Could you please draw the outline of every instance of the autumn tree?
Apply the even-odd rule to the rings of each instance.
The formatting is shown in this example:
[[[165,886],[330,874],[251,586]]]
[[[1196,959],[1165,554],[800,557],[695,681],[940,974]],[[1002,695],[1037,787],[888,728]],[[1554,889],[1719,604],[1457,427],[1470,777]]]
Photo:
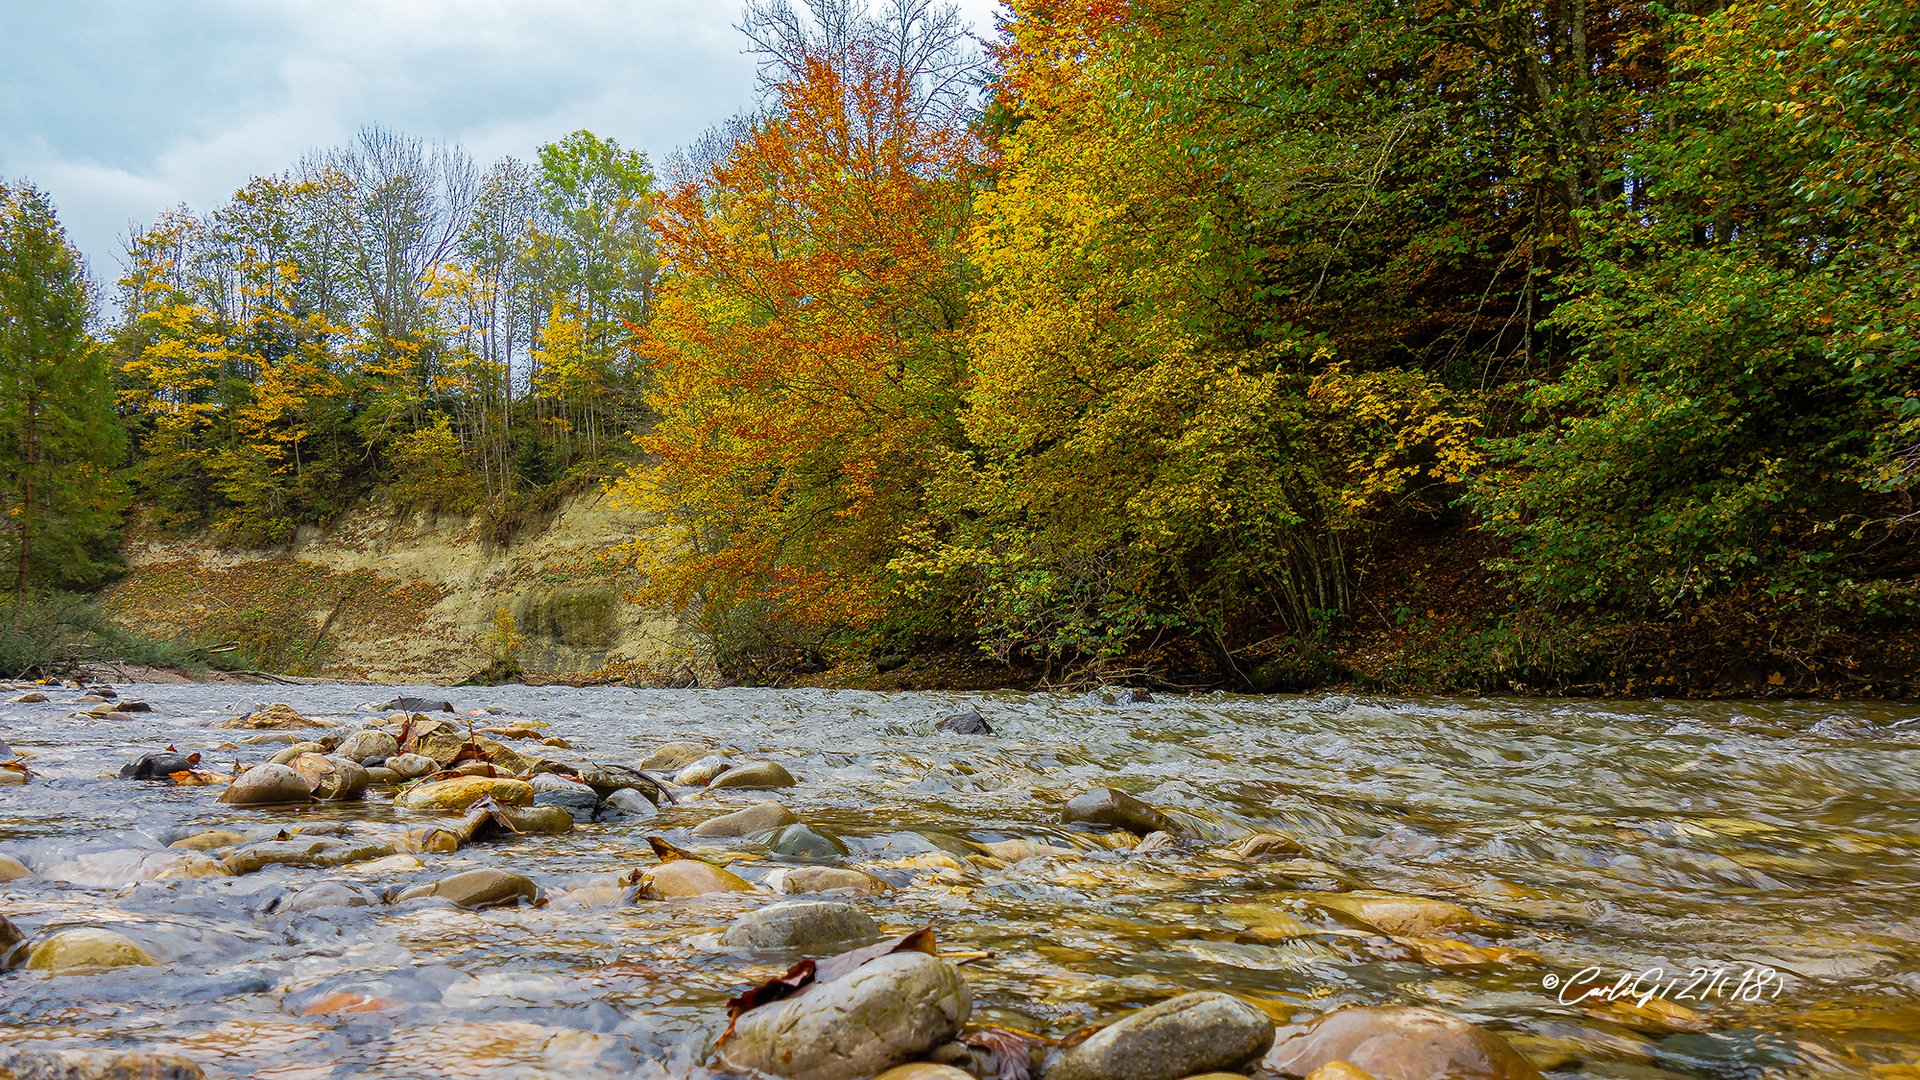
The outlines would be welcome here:
[[[938,450],[957,440],[954,415],[963,360],[965,269],[959,246],[966,219],[973,146],[957,115],[928,110],[923,73],[903,66],[890,41],[917,28],[843,12],[829,37],[785,40],[781,62],[768,69],[772,94],[765,115],[705,170],[681,177],[662,198],[655,225],[668,274],[644,346],[657,360],[650,403],[661,419],[642,444],[657,460],[628,475],[625,492],[675,525],[682,546],[657,551],[648,565],[657,595],[693,611],[722,647],[722,661],[741,671],[762,661],[759,646],[817,639],[824,631],[872,626],[889,613],[890,561],[902,525],[915,513]]]
[[[119,514],[124,500],[114,471],[124,453],[124,435],[112,411],[107,357],[89,333],[93,298],[81,258],[69,242],[45,193],[25,184],[0,184],[0,506],[7,516],[0,543],[13,584],[15,614],[30,591],[41,588],[83,588],[97,584],[114,560]]]

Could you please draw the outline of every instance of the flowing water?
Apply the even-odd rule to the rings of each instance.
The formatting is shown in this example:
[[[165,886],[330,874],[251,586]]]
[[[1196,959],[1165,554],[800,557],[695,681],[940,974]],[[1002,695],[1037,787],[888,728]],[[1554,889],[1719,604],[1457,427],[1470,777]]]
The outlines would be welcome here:
[[[541,720],[572,749],[513,743],[567,761],[635,762],[665,740],[706,739],[784,763],[800,782],[776,796],[801,817],[846,839],[846,859],[897,886],[858,903],[888,928],[934,927],[943,949],[992,953],[965,964],[978,1020],[1056,1036],[1189,989],[1232,990],[1284,1020],[1351,1004],[1423,1004],[1496,1029],[1553,1075],[1624,1077],[1919,1076],[1920,1064],[1920,709],[1866,705],[1198,696],[1119,704],[1097,695],[947,695],[755,690],[668,691],[504,687],[436,691],[494,726]],[[380,796],[297,811],[219,805],[219,789],[117,779],[118,767],[164,745],[204,752],[207,768],[265,759],[277,745],[215,749],[245,735],[213,724],[274,699],[315,717],[359,725],[395,687],[123,686],[155,709],[121,721],[75,717],[74,691],[50,691],[47,703],[0,705],[0,738],[29,759],[31,783],[0,788],[0,847],[35,873],[0,885],[0,910],[31,937],[65,925],[110,926],[144,945],[161,964],[86,974],[0,974],[0,1044],[166,1048],[190,1056],[215,1077],[702,1076],[729,996],[783,969],[788,960],[721,945],[719,931],[770,892],[654,902],[622,896],[617,876],[653,864],[646,836],[733,858],[736,873],[759,882],[783,862],[752,841],[699,841],[690,826],[763,794],[704,792],[646,822],[584,825],[570,834],[478,843],[409,869],[270,869],[240,876],[199,876],[168,844],[200,829],[421,823]],[[479,865],[513,868],[540,883],[545,905],[470,912],[427,901],[278,913],[274,901],[321,879],[359,883],[378,893]],[[1066,799],[1101,785],[1124,789],[1176,815],[1185,840],[1156,850],[1059,824]],[[1485,922],[1383,932],[1337,900],[1354,889],[1452,901]],[[1250,832],[1293,836],[1308,856],[1245,860],[1230,847]],[[930,721],[964,701],[978,705],[993,736],[934,734]],[[974,846],[1011,838],[1072,851],[1007,862]],[[1639,977],[1627,996],[1591,993]]]

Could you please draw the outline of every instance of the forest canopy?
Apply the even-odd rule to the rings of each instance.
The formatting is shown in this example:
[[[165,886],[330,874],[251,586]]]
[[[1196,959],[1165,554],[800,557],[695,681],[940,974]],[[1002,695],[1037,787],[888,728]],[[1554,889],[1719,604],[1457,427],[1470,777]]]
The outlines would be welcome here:
[[[1920,448],[1915,97],[1920,11],[1892,0],[1459,4],[1450,0],[1012,0],[984,40],[934,0],[752,0],[739,25],[760,66],[760,103],[664,164],[586,130],[482,169],[458,149],[378,129],[245,184],[220,208],[170,211],[133,236],[104,322],[41,192],[3,188],[0,469],[21,585],[95,583],[112,552],[108,489],[127,486],[140,521],[246,544],[277,543],[366,499],[502,523],[556,493],[609,483],[672,537],[635,551],[648,599],[679,611],[733,679],[777,680],[809,668],[917,650],[959,649],[1050,674],[1127,674],[1261,690],[1345,677],[1422,687],[1564,685],[1651,672],[1681,687],[1715,643],[1863,687],[1912,657],[1893,644],[1915,617]],[[83,413],[110,378],[115,415]]]

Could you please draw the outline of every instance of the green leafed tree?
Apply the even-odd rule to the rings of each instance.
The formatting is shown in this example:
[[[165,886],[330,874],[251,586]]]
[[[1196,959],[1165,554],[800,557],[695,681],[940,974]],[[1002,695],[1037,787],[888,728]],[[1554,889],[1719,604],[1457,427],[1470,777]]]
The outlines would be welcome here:
[[[46,195],[28,184],[0,185],[0,513],[4,513],[0,546],[17,600],[38,588],[84,588],[97,584],[111,567],[123,497],[113,471],[124,455],[125,436],[114,413],[107,355],[89,334],[94,298],[81,258],[69,242]]]

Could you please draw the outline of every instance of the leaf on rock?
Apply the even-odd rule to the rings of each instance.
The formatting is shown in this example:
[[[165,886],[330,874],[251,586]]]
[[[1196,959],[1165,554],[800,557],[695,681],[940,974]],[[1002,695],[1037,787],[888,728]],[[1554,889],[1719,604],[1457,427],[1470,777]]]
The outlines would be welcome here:
[[[903,952],[919,952],[937,956],[933,931],[927,926],[903,935],[821,960],[803,959],[782,975],[759,985],[729,1000],[729,1025],[716,1044],[723,1043],[732,1036],[739,1017],[756,1008],[793,996],[809,986],[831,982],[850,974],[867,963],[885,956]]]
[[[1033,1049],[1037,1046],[1049,1045],[1049,1041],[1039,1036],[1002,1027],[987,1026],[968,1031],[958,1037],[960,1042],[974,1049],[986,1052],[1000,1080],[1030,1080],[1032,1072]]]

